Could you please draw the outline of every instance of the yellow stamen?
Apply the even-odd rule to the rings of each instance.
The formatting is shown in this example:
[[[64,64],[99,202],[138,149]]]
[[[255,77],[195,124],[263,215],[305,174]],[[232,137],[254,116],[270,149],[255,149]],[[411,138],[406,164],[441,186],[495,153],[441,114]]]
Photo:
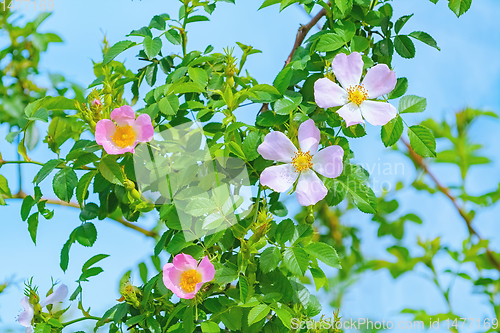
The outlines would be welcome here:
[[[182,272],[181,277],[180,287],[186,292],[192,292],[195,290],[196,284],[201,282],[201,275],[197,270],[193,269],[190,270]]]
[[[122,148],[129,147],[133,145],[134,145],[136,138],[136,134],[132,127],[133,126],[127,125],[123,126],[117,126],[114,135],[111,137],[113,141],[118,147]]]
[[[293,158],[292,159],[292,164],[294,167],[296,172],[300,172],[306,170],[307,170],[313,166],[313,165],[312,161],[311,163],[312,157],[309,151],[304,153],[300,149],[299,151],[295,153],[295,157]]]
[[[356,86],[352,86],[347,90],[348,94],[348,99],[355,104],[359,106],[360,106],[362,102],[368,99],[368,94],[366,90],[363,86],[364,85],[354,85]]]

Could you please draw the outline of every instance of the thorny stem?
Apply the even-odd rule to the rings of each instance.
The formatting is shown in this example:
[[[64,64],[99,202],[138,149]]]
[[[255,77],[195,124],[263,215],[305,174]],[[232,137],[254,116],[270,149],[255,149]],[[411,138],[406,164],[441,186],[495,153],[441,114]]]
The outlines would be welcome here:
[[[458,204],[457,198],[453,196],[450,192],[449,188],[444,186],[431,171],[428,166],[424,159],[413,150],[410,145],[405,139],[400,139],[407,148],[409,152],[409,156],[414,162],[420,166],[423,170],[432,180],[436,185],[437,189],[445,195],[451,202],[465,222],[469,231],[470,235],[475,235],[480,241],[484,239],[478,234],[478,233],[472,225],[472,221],[473,217],[467,213],[463,207]],[[496,270],[500,271],[500,263],[494,255],[494,253],[486,246],[486,254]]]

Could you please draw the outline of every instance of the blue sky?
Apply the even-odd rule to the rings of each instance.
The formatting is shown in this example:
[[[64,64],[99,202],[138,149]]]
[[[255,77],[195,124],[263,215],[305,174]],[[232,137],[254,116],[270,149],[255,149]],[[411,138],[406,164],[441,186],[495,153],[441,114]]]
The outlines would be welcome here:
[[[431,34],[442,48],[441,52],[416,41],[416,59],[406,60],[395,56],[394,66],[398,77],[405,76],[409,81],[409,93],[428,98],[428,107],[425,113],[405,117],[406,123],[417,123],[429,117],[452,120],[454,112],[468,106],[498,111],[500,107],[500,36],[498,25],[500,5],[496,0],[475,1],[470,11],[458,20],[447,7],[447,1],[441,0],[436,6],[427,0],[400,1],[394,1],[395,17],[415,13],[401,33],[423,30]],[[73,290],[83,262],[94,254],[105,253],[112,256],[101,263],[105,272],[84,286],[84,303],[98,315],[110,307],[118,296],[117,283],[122,274],[149,257],[154,242],[109,220],[96,222],[99,231],[98,240],[93,248],[72,247],[69,270],[64,274],[59,267],[59,251],[72,230],[79,224],[77,211],[70,208],[56,208],[56,216],[50,221],[40,220],[37,247],[32,244],[26,225],[19,217],[20,202],[11,202],[9,206],[1,208],[4,233],[0,234],[0,281],[15,274],[17,282],[34,275],[42,290],[48,290],[51,276],[64,282]],[[41,63],[41,72],[61,72],[68,79],[85,86],[93,82],[92,60],[101,60],[100,42],[105,34],[111,44],[123,39],[132,30],[147,25],[153,15],[165,13],[176,16],[178,1],[145,0],[141,1],[91,0],[83,2],[55,0],[54,14],[44,24],[41,30],[57,32],[66,43],[51,46]],[[236,46],[237,41],[259,48],[264,53],[251,56],[247,62],[248,70],[261,83],[271,83],[290,52],[299,23],[306,23],[309,17],[298,7],[291,7],[279,14],[276,6],[257,11],[261,1],[237,1],[237,6],[222,2],[212,16],[212,22],[193,24],[189,34],[189,49],[203,49],[210,43],[219,51],[225,46]],[[393,317],[403,307],[421,307],[433,312],[444,311],[444,303],[437,299],[433,288],[413,273],[394,282],[384,270],[365,276],[348,295],[342,311],[344,318],[372,317],[380,319]],[[424,218],[424,225],[410,228],[408,242],[415,242],[416,235],[427,237],[441,236],[443,242],[458,247],[468,231],[445,198],[407,191],[403,194],[401,212],[416,212]],[[386,180],[393,184],[400,180],[411,183],[416,173],[403,155],[384,149],[379,139],[379,129],[368,124],[366,137],[351,141],[352,148],[356,153],[356,161],[371,166],[386,163],[404,163],[404,175],[371,175],[378,182]],[[486,146],[485,151],[493,160],[493,164],[472,169],[467,185],[470,190],[478,193],[496,189],[499,182],[499,150],[495,143],[500,141],[499,123],[495,121],[479,121],[472,130],[473,138]],[[366,239],[365,250],[381,256],[387,240],[376,241],[376,226],[362,212],[347,215],[342,222],[358,226]],[[463,315],[480,317],[488,315],[467,284],[458,281],[451,298],[457,303],[457,311]],[[14,320],[20,312],[19,300],[22,296],[22,283],[0,296],[0,327],[19,328]],[[494,223],[500,211],[498,207],[488,209],[477,218],[477,229],[484,235],[499,235],[500,226]],[[456,183],[459,174],[456,169],[445,166],[435,166],[436,173],[446,183]],[[7,130],[3,126],[0,130],[0,150],[5,159],[15,159],[14,149],[3,140]],[[24,166],[24,190],[32,189],[31,181],[38,170],[37,166]],[[119,57],[134,71],[141,65],[132,51]],[[51,158],[44,147],[39,147],[30,156],[41,161]],[[16,179],[14,166],[4,166],[0,172],[12,180]],[[252,119],[257,109],[247,106],[239,111],[244,118]],[[41,183],[44,192],[50,194],[50,180]],[[169,45],[164,47],[164,54],[180,50]],[[148,227],[155,223],[151,220],[142,220],[141,225]],[[491,246],[499,251],[497,236]],[[329,298],[321,295],[322,304],[327,304]]]

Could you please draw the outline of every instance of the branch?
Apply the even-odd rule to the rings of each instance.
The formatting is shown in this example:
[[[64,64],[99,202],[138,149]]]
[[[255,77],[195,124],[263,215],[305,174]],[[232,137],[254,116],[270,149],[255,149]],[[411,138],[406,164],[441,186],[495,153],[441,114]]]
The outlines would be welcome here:
[[[0,158],[0,167],[1,167],[6,164],[20,164],[18,165],[25,164],[33,164],[41,166],[44,166],[45,164],[41,162],[31,160],[27,161],[22,160],[14,161],[6,161]],[[98,170],[95,168],[88,167],[86,166],[81,166],[83,167],[75,168],[73,169],[75,170]],[[62,169],[66,167],[67,166],[58,166],[54,168],[57,169]]]
[[[122,218],[116,218],[109,216],[107,217],[119,223],[128,228],[138,231],[146,236],[154,238],[158,236],[156,232],[144,229],[141,227],[133,223],[127,221]],[[68,202],[52,199],[42,198],[39,200],[46,200],[48,204],[70,207],[81,209],[81,207],[78,203],[74,202]],[[22,191],[16,194],[15,193],[12,197],[8,197],[4,195],[4,199],[23,199],[28,195]]]
[[[478,234],[478,233],[472,225],[472,217],[465,211],[463,207],[459,205],[457,198],[452,195],[448,187],[444,186],[440,182],[436,177],[431,171],[428,166],[423,157],[415,153],[410,144],[402,138],[400,139],[407,148],[409,152],[409,157],[424,170],[424,171],[432,180],[436,185],[437,189],[445,195],[452,203],[458,212],[465,222],[469,231],[470,235],[475,235],[480,241],[484,239]],[[500,263],[495,257],[493,252],[487,247],[485,252],[496,270],[500,271]]]

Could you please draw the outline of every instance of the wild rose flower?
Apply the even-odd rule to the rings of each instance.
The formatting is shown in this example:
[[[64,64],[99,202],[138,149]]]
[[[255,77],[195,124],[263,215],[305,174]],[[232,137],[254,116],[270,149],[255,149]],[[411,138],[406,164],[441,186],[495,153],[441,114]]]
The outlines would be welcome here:
[[[107,119],[100,120],[96,125],[95,137],[98,144],[102,146],[108,154],[116,155],[128,152],[134,153],[137,142],[148,142],[152,140],[154,133],[154,129],[149,115],[143,114],[136,118],[134,110],[129,106],[125,105],[112,111],[111,116],[111,120]]]
[[[24,310],[18,317],[18,321],[22,326],[26,327],[26,333],[33,332],[32,326],[32,322],[34,315],[34,306],[30,302],[30,297],[26,296],[21,299],[21,304]],[[45,307],[48,305],[55,305],[56,303],[63,302],[66,297],[68,293],[68,289],[66,285],[62,284],[40,304],[41,307]]]
[[[325,197],[328,191],[316,172],[328,178],[337,178],[342,172],[344,150],[338,145],[329,146],[317,152],[320,139],[320,132],[313,120],[309,119],[301,124],[298,131],[298,138],[300,149],[297,149],[286,135],[277,131],[267,134],[263,142],[257,149],[259,153],[264,159],[286,163],[269,167],[262,172],[259,182],[277,192],[287,192],[297,180],[296,193],[299,204],[303,206],[314,205]]]
[[[193,257],[182,253],[175,256],[172,263],[165,264],[163,268],[163,281],[166,287],[176,294],[179,298],[188,299],[192,299],[206,282],[213,280],[215,273],[214,265],[209,260],[208,256],[205,256],[199,265]]]
[[[389,103],[371,100],[379,97],[392,91],[396,87],[397,80],[394,72],[389,69],[387,65],[383,64],[379,64],[369,69],[361,84],[360,83],[364,63],[360,54],[355,51],[348,56],[342,53],[337,55],[334,59],[332,63],[333,72],[340,83],[342,88],[334,82],[327,78],[318,79],[315,83],[314,88],[315,101],[319,107],[326,108],[342,106],[337,112],[346,122],[347,126],[364,123],[363,118],[371,124],[376,126],[386,124],[397,115],[397,111],[395,107]]]

